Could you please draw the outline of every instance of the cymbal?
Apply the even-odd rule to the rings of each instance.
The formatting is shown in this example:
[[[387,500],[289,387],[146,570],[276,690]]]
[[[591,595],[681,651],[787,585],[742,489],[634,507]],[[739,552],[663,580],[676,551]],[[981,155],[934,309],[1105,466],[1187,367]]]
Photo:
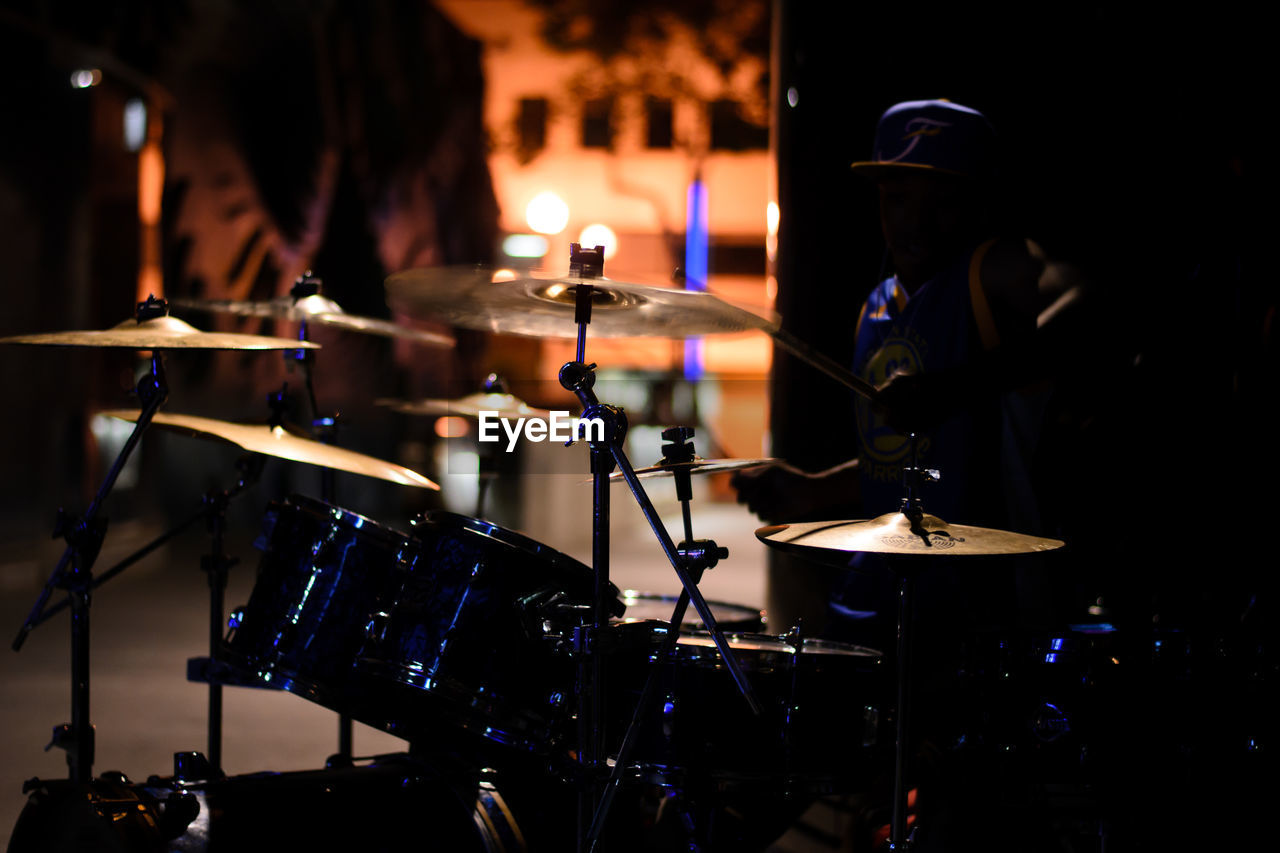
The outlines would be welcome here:
[[[1065,545],[1062,541],[994,529],[963,525],[950,525],[934,515],[923,515],[918,526],[914,526],[907,515],[897,512],[862,521],[827,521],[774,525],[759,528],[755,534],[765,545],[812,558],[837,558],[844,562],[850,553],[865,552],[898,555],[951,557],[1024,554],[1053,550]]]
[[[707,474],[724,472],[774,463],[779,460],[772,458],[750,459],[723,458],[719,459],[706,459],[697,456],[689,462],[661,463],[644,468],[636,469],[635,473],[642,479],[673,476],[677,470],[687,470],[692,474]],[[616,471],[610,474],[611,482],[624,479],[621,472]]]
[[[388,303],[411,316],[439,319],[452,325],[510,335],[571,338],[576,337],[575,310],[576,288],[589,284],[593,289],[589,335],[600,338],[645,337],[686,338],[700,335],[774,329],[778,324],[776,318],[762,316],[729,303],[712,293],[621,282],[602,277],[551,277],[538,273],[503,281],[492,269],[471,267],[418,268],[393,274],[386,281]]]
[[[78,347],[119,348],[143,350],[194,349],[231,350],[261,350],[320,349],[318,344],[299,340],[237,333],[203,332],[175,317],[161,316],[141,321],[127,320],[110,329],[93,331],[71,331],[20,335],[0,338],[0,343]]]
[[[158,412],[153,416],[152,425],[194,437],[219,439],[248,451],[284,459],[376,478],[403,485],[439,490],[439,485],[410,469],[360,453],[326,444],[298,435],[282,428],[259,424],[234,423],[195,416]],[[136,421],[140,412],[129,410],[107,410],[100,414],[128,421]]]
[[[407,340],[427,346],[452,348],[456,342],[452,336],[408,327],[384,320],[348,314],[335,302],[319,294],[314,294],[301,298],[285,297],[264,301],[169,299],[170,306],[239,316],[282,319],[321,324],[360,333]]]
[[[375,404],[388,407],[405,414],[428,416],[453,416],[479,418],[481,412],[496,413],[496,417],[550,417],[551,411],[533,407],[511,394],[478,392],[458,399],[424,399],[411,401],[382,398],[375,400]]]

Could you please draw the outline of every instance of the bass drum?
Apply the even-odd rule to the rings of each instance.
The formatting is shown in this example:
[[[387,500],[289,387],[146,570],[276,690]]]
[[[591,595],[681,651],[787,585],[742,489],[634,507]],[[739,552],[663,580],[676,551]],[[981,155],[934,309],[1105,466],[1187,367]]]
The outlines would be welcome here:
[[[262,534],[255,544],[263,553],[249,604],[234,612],[220,658],[262,682],[285,689],[338,711],[350,704],[352,671],[365,641],[370,614],[379,610],[392,585],[396,566],[416,559],[416,543],[407,535],[348,510],[295,494],[284,502],[273,502],[265,515]]]
[[[753,716],[708,633],[684,633],[679,637],[672,661],[654,663],[667,629],[649,623],[616,626],[618,638],[607,676],[610,754],[616,755],[651,671],[657,666],[658,688],[629,761],[637,778],[689,792],[741,792],[789,796],[797,793],[822,794],[860,788],[872,762],[871,752],[880,742],[881,712],[888,694],[879,651],[832,641],[754,634],[725,634],[763,710]]]
[[[522,834],[499,790],[488,781],[450,782],[429,767],[406,756],[388,756],[369,766],[284,773],[257,773],[208,782],[187,783],[153,777],[145,785],[131,784],[121,777],[81,785],[67,780],[36,782],[12,834],[8,853],[251,853],[278,853],[285,850],[333,850],[392,853],[410,850],[459,851],[463,853],[503,853],[526,850]]]
[[[589,621],[594,592],[594,575],[585,565],[540,543],[491,523],[447,512],[430,512],[414,522],[412,556],[396,563],[380,609],[374,612],[355,675],[360,704],[350,710],[355,717],[411,741],[439,740],[442,723],[472,733],[488,742],[540,754],[551,752],[566,733],[574,692],[574,666],[569,654],[574,628]],[[616,588],[609,589],[611,615],[623,614]]]

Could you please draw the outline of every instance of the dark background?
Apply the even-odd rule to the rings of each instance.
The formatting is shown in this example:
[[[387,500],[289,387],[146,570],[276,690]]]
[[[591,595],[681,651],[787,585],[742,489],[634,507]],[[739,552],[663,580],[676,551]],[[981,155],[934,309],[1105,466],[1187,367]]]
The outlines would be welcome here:
[[[849,364],[858,307],[884,269],[874,188],[848,171],[848,162],[868,157],[877,117],[897,101],[944,97],[983,111],[1001,135],[1004,233],[1035,239],[1053,260],[1072,265],[1084,283],[1083,297],[1045,346],[1043,373],[1055,384],[1035,474],[1047,533],[1069,541],[1054,573],[1060,604],[1077,613],[1102,594],[1136,625],[1163,611],[1167,619],[1234,623],[1269,579],[1248,538],[1222,529],[1273,514],[1276,503],[1266,472],[1274,467],[1276,356],[1271,326],[1277,287],[1261,268],[1266,242],[1260,162],[1261,55],[1251,47],[1258,20],[1233,4],[1157,16],[1108,4],[1031,4],[992,11],[953,6],[782,3],[777,91],[798,90],[798,105],[775,107],[781,207],[778,309],[794,332]],[[774,452],[813,470],[846,459],[852,430],[846,392],[784,354],[777,354],[773,395]]]

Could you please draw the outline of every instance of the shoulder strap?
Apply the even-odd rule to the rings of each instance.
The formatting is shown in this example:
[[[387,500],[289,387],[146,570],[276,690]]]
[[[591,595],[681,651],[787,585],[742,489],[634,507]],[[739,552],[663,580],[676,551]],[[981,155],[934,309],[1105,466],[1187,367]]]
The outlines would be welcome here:
[[[968,278],[972,309],[984,350],[992,350],[1000,344],[999,336],[985,291],[981,282],[981,266],[987,252],[996,241],[992,239],[985,242],[976,248],[970,260]]]

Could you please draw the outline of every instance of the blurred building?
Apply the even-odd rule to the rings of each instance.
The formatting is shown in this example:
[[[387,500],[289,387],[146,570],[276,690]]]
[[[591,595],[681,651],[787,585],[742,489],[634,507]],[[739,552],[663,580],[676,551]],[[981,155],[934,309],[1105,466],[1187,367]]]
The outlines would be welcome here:
[[[606,277],[669,286],[678,268],[686,273],[691,288],[704,284],[712,291],[762,312],[770,308],[766,253],[770,204],[767,52],[752,50],[750,32],[768,34],[768,3],[751,3],[735,11],[735,21],[712,22],[727,45],[725,57],[710,56],[694,29],[698,21],[660,12],[620,13],[606,9],[598,20],[576,13],[570,4],[491,0],[440,0],[438,6],[466,33],[483,42],[482,62],[486,80],[485,123],[489,138],[489,165],[500,209],[499,261],[514,268],[540,268],[559,275],[567,271],[569,242],[606,245]],[[757,416],[730,446],[744,455],[757,453],[763,425],[763,380],[769,369],[770,346],[762,334],[706,339],[699,353],[702,369],[717,377],[750,382],[758,396]],[[657,338],[594,343],[588,353],[605,368],[678,373],[696,355],[682,344]],[[529,344],[509,340],[492,348],[495,364],[523,380],[551,380],[572,351],[569,342],[541,341],[531,362]],[[625,28],[604,35],[604,27]]]

